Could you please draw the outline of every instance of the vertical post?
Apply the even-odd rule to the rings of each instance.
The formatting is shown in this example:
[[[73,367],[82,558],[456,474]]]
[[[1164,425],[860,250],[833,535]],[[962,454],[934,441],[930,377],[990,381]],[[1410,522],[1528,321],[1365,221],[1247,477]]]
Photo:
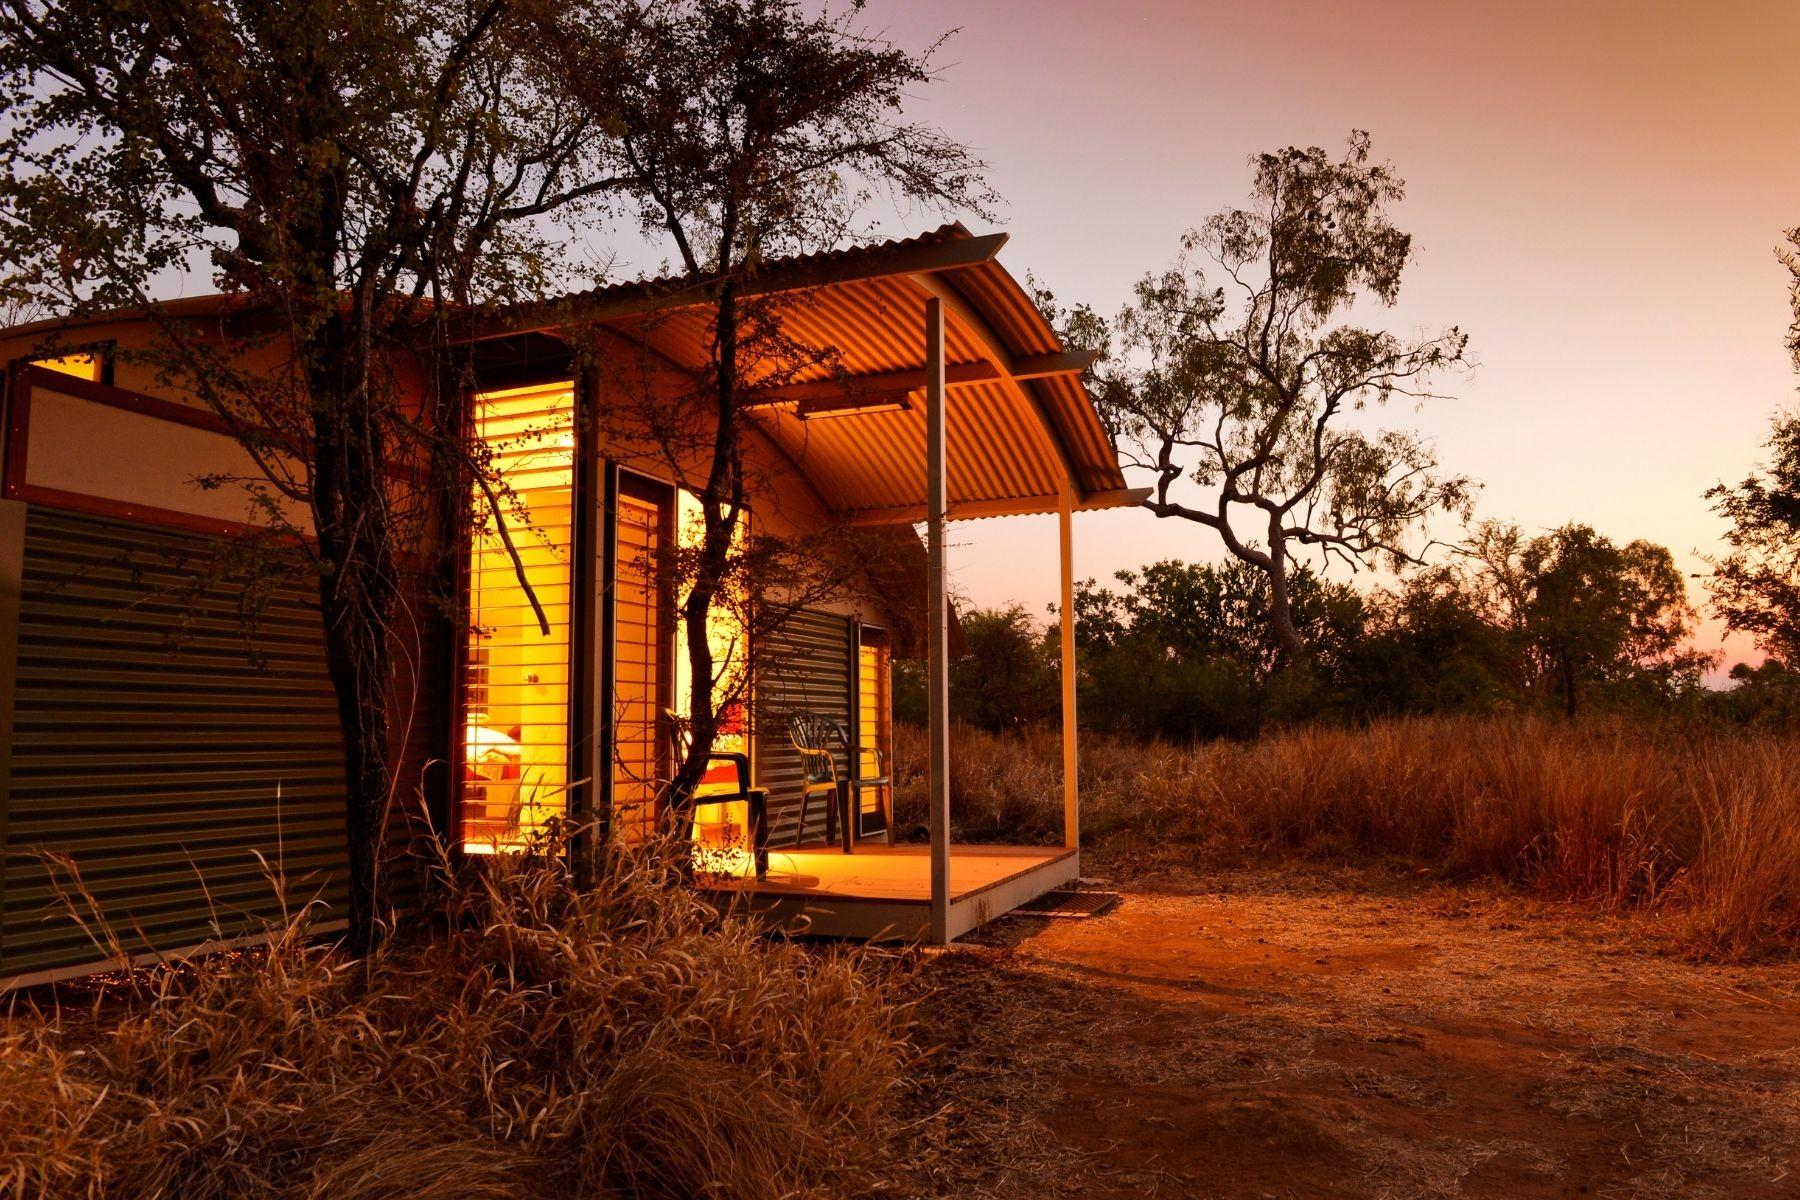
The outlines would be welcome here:
[[[946,571],[945,523],[947,503],[946,465],[944,319],[942,301],[934,297],[925,302],[925,398],[927,414],[927,543],[928,677],[927,681],[931,878],[931,941],[940,946],[949,943],[950,856],[949,785],[948,593]]]
[[[597,880],[599,863],[600,781],[606,761],[602,756],[600,732],[607,706],[602,687],[603,657],[609,651],[600,633],[604,589],[602,540],[605,536],[605,483],[608,472],[598,434],[596,371],[579,374],[574,382],[575,458],[573,481],[574,550],[572,557],[571,689],[570,814],[575,830],[571,851],[576,879],[583,888]]]
[[[592,794],[595,801],[595,840],[599,853],[612,853],[611,843],[618,828],[614,804],[618,717],[617,680],[617,608],[618,538],[620,473],[617,464],[607,460],[600,465],[602,484],[601,506],[596,540],[599,559],[600,593],[596,612],[595,755],[597,773]]]
[[[1072,482],[1065,479],[1060,490],[1059,524],[1060,542],[1060,575],[1062,723],[1064,843],[1068,849],[1079,849],[1079,799],[1077,703],[1074,604],[1074,577],[1072,557],[1072,521],[1074,490]]]

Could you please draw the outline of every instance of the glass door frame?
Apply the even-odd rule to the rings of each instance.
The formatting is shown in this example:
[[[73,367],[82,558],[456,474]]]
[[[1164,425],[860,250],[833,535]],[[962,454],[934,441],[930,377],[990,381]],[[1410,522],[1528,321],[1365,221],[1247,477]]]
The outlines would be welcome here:
[[[864,749],[879,749],[888,780],[882,800],[882,824],[880,828],[864,829],[864,813],[859,789],[852,787],[853,823],[855,838],[891,842],[893,819],[892,681],[893,665],[892,634],[884,627],[867,623],[853,616],[850,620],[850,675],[849,700],[852,761],[847,766],[853,778],[862,775]],[[879,646],[886,652],[886,669],[877,682],[877,702],[880,707],[877,715],[876,746],[865,747],[863,734],[862,653],[865,643]]]

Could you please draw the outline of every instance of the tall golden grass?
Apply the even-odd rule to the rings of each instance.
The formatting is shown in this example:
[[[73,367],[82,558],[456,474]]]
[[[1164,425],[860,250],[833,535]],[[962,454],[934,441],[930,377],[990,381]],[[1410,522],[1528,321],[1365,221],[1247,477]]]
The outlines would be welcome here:
[[[1500,878],[1553,896],[1668,912],[1688,945],[1702,953],[1736,958],[1770,945],[1800,946],[1800,743],[1780,736],[1618,720],[1577,723],[1520,716],[1401,719],[1358,728],[1308,727],[1275,734],[1255,742],[1172,746],[1085,735],[1082,742],[1083,841],[1120,867],[1215,863],[1265,856],[1396,857],[1433,863],[1455,876]],[[1007,738],[959,728],[951,755],[955,836],[971,840],[1053,841],[1060,839],[1060,745],[1055,731]],[[917,730],[901,728],[896,739],[896,813],[902,833],[924,823],[923,738]]]
[[[442,925],[354,961],[311,937],[305,916],[276,931],[268,948],[135,975],[88,1019],[21,1019],[0,1023],[0,1196],[150,1200],[518,1200],[555,1197],[800,1197],[854,1195],[876,1186],[891,1102],[908,1063],[904,1007],[889,1001],[852,954],[813,951],[761,937],[746,923],[719,917],[663,858],[621,858],[586,892],[551,858],[500,859],[452,892]]]

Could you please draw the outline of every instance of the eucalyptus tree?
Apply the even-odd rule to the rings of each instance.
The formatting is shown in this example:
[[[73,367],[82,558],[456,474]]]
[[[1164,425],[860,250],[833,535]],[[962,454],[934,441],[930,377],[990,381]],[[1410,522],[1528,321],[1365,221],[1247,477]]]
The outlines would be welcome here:
[[[494,482],[462,447],[457,406],[463,382],[436,369],[448,309],[540,294],[557,274],[556,222],[611,194],[618,181],[601,170],[607,136],[589,113],[565,104],[527,48],[549,6],[510,0],[0,0],[0,300],[69,317],[152,301],[174,272],[208,272],[230,299],[229,348],[165,322],[158,368],[225,417],[261,468],[249,486],[280,544],[315,576],[347,759],[352,941],[365,946],[377,935],[382,896],[380,839],[396,781],[389,756],[397,705],[395,629],[404,615],[403,561],[421,547],[435,502]],[[229,350],[274,347],[278,365],[249,372]],[[400,373],[423,360],[424,400],[402,396]],[[424,461],[451,468],[427,473],[436,488],[406,485]]]
[[[1307,646],[1293,615],[1292,580],[1298,554],[1358,566],[1420,561],[1410,535],[1433,513],[1466,516],[1475,485],[1466,477],[1441,471],[1431,444],[1412,431],[1362,429],[1354,414],[1394,399],[1423,400],[1440,374],[1464,366],[1467,337],[1454,327],[1430,337],[1408,337],[1347,322],[1358,308],[1396,303],[1413,242],[1389,217],[1405,190],[1390,166],[1371,160],[1369,136],[1358,131],[1341,157],[1294,147],[1255,156],[1250,206],[1224,209],[1184,236],[1176,264],[1142,279],[1110,330],[1114,354],[1095,379],[1104,419],[1124,463],[1148,472],[1154,493],[1143,505],[1159,516],[1186,519],[1213,531],[1234,558],[1260,571],[1268,580],[1268,616],[1284,660],[1301,658]],[[1097,342],[1101,332],[1090,311],[1076,310],[1069,329]]]

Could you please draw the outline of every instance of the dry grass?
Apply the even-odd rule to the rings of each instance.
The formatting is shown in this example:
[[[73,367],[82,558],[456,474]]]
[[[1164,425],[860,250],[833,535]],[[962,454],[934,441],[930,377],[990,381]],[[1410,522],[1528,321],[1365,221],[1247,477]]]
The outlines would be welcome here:
[[[1626,722],[1567,723],[1522,717],[1401,719],[1357,729],[1318,727],[1284,732],[1251,744],[1143,745],[1085,735],[1083,742],[1083,840],[1121,867],[1228,862],[1287,855],[1322,859],[1406,858],[1467,878],[1496,877],[1554,896],[1670,913],[1685,945],[1700,953],[1739,957],[1770,945],[1800,945],[1800,742],[1765,734],[1715,732]],[[959,729],[953,756],[953,811],[958,838],[1052,842],[1060,837],[1060,753],[1056,734],[1000,737]],[[897,809],[902,832],[923,822],[922,736],[902,728],[897,739]]]
[[[577,891],[564,870],[547,859],[500,860],[451,895],[442,928],[355,961],[309,937],[305,918],[280,931],[269,950],[214,958],[131,977],[92,1014],[16,1015],[0,1029],[0,1196],[205,1200],[242,1197],[329,1200],[514,1200],[544,1197],[791,1197],[856,1195],[877,1185],[892,1098],[908,1065],[904,1009],[886,998],[853,956],[767,941],[737,920],[721,921],[663,860],[622,860],[590,891]]]

